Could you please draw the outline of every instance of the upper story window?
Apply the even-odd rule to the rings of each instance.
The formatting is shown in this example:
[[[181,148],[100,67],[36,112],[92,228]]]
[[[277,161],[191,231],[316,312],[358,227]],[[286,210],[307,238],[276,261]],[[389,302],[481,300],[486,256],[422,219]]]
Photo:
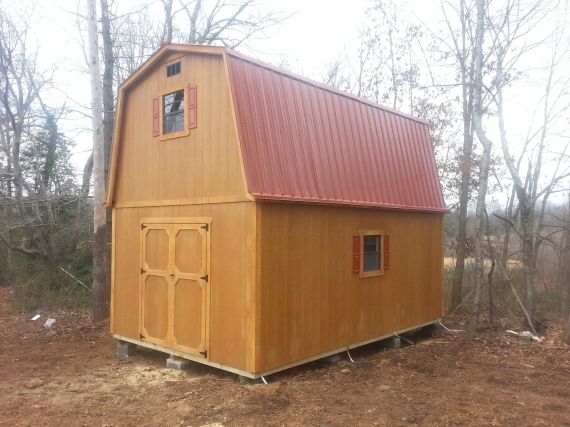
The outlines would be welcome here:
[[[181,69],[181,65],[180,61],[177,62],[166,66],[167,77],[170,77],[174,75],[180,74]]]
[[[163,134],[178,132],[184,130],[184,89],[170,93],[163,96]]]

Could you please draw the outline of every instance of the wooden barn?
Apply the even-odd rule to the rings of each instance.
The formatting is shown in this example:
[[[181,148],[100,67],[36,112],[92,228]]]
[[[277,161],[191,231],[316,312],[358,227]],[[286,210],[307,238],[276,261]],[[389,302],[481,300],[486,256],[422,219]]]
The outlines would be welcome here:
[[[111,332],[120,342],[136,344],[254,378],[433,323],[442,316],[443,222],[444,205],[427,124],[423,121],[305,79],[219,47],[168,45],[161,48],[120,87],[107,202],[113,213]]]

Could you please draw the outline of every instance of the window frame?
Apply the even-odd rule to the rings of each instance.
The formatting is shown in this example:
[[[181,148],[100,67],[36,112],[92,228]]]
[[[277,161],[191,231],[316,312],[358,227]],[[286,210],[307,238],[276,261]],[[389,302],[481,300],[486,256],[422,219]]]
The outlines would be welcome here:
[[[377,230],[359,230],[360,242],[360,271],[358,275],[359,278],[366,278],[371,277],[382,276],[385,274],[384,263],[384,230],[375,229]],[[378,236],[379,240],[380,248],[379,247],[380,255],[380,270],[364,271],[364,260],[365,256],[364,249],[364,236]]]
[[[181,74],[181,60],[179,59],[180,60],[175,60],[171,62],[166,64],[166,78],[170,78],[175,76]],[[170,70],[172,70],[172,74],[168,74]]]
[[[190,130],[188,127],[188,118],[187,103],[188,91],[187,86],[181,86],[174,87],[164,91],[158,95],[159,101],[159,128],[160,130],[159,141],[162,141],[179,138],[188,136],[190,134]],[[164,97],[170,94],[176,93],[176,92],[182,91],[184,97],[182,102],[184,106],[183,115],[183,128],[181,131],[168,133],[164,133]]]

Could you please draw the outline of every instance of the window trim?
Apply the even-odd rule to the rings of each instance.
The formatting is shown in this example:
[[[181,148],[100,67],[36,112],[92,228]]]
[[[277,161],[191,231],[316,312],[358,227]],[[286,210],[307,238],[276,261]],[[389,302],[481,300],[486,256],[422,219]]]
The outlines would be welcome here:
[[[358,275],[359,278],[363,278],[381,276],[385,275],[384,262],[384,230],[359,230],[360,242],[360,271]],[[364,236],[379,236],[380,242],[380,270],[366,271],[363,270],[364,264]]]
[[[188,127],[188,117],[187,104],[188,90],[187,85],[180,87],[178,86],[162,92],[158,95],[159,101],[159,124],[160,134],[158,138],[160,142],[161,141],[175,139],[188,136],[190,134],[190,130]],[[172,93],[178,92],[179,91],[183,91],[184,97],[183,101],[184,105],[183,117],[184,127],[182,131],[175,132],[169,133],[164,133],[164,97]]]

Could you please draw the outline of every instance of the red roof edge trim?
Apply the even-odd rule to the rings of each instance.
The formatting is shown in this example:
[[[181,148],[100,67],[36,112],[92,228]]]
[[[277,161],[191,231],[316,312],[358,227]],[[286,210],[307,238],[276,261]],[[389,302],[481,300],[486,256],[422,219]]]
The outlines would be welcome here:
[[[433,207],[386,204],[363,201],[358,201],[338,199],[337,200],[329,199],[321,199],[306,197],[282,195],[272,195],[261,193],[256,193],[254,192],[250,194],[259,200],[273,201],[290,202],[303,202],[309,204],[349,206],[368,208],[386,209],[390,210],[409,211],[423,212],[444,213],[450,212],[450,209],[446,207]]]
[[[331,87],[310,79],[279,68],[270,64],[254,59],[232,50],[226,48],[226,54],[274,72],[301,82],[312,86],[356,101],[373,107],[420,123],[429,127],[429,123],[425,120],[402,112],[373,102],[368,100]]]

